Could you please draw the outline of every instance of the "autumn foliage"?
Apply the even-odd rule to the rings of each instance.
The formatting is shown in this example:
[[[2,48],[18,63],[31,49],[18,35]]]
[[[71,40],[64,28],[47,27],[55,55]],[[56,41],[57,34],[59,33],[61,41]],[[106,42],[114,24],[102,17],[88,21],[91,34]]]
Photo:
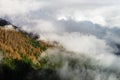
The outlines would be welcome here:
[[[0,27],[0,48],[3,52],[5,54],[2,54],[6,57],[10,57],[16,59],[22,59],[22,57],[23,55],[28,57],[30,59],[36,63],[37,63],[37,60],[40,55],[42,52],[42,51],[46,50],[47,46],[47,44],[45,44],[45,43],[41,41],[37,41],[31,38],[19,31],[14,30],[6,29],[2,27]]]

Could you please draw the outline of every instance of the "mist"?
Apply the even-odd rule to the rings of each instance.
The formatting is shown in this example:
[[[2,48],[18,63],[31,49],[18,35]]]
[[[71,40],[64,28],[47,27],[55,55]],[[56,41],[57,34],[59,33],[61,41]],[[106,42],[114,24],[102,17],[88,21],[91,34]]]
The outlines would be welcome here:
[[[57,1],[59,0],[50,0],[52,1],[44,0],[1,0],[0,5],[0,17],[9,21],[15,25],[28,32],[31,32],[36,33],[40,36],[39,40],[43,40],[46,42],[56,45],[59,49],[63,48],[64,51],[61,54],[63,58],[64,62],[65,60],[67,62],[63,64],[59,70],[57,70],[61,77],[64,78],[71,79],[71,75],[75,77],[71,80],[83,80],[85,79],[80,79],[81,77],[80,76],[84,76],[79,71],[79,69],[69,69],[70,66],[67,63],[70,61],[66,60],[67,55],[65,54],[70,54],[70,56],[74,56],[75,59],[78,59],[78,63],[77,64],[81,63],[79,59],[80,59],[81,59],[81,55],[86,56],[85,59],[89,58],[90,60],[90,65],[99,66],[99,67],[103,67],[103,69],[108,69],[108,71],[112,70],[113,72],[110,73],[105,71],[100,72],[98,67],[98,70],[93,70],[89,69],[84,71],[88,73],[93,73],[92,76],[92,80],[119,80],[120,78],[116,76],[119,75],[120,69],[120,56],[119,58],[120,52],[120,46],[119,48],[120,42],[120,22],[119,24],[120,16],[120,5],[119,7],[120,0],[115,1],[113,0],[108,0],[104,1],[98,0],[73,0],[75,1],[70,0],[62,1],[64,0]],[[57,51],[53,49],[54,56],[56,52],[57,53],[59,53],[62,51],[55,52]],[[60,74],[68,74],[66,73],[71,73],[65,76]],[[72,52],[70,53],[66,53],[65,51]],[[51,53],[47,51],[48,55]],[[108,76],[103,76],[106,75]]]
[[[119,80],[119,73],[120,75],[119,71],[101,66],[98,64],[97,66],[96,63],[92,60],[94,59],[88,58],[90,57],[83,55],[85,54],[76,54],[75,52],[73,56],[73,52],[69,52],[61,49],[55,48],[53,49],[49,49],[44,53],[46,54],[42,54],[40,58],[40,61],[42,61],[42,60],[47,58],[48,61],[44,67],[44,68],[51,67],[49,68],[55,67],[53,68],[57,71],[57,75],[58,73],[61,79],[62,80]]]

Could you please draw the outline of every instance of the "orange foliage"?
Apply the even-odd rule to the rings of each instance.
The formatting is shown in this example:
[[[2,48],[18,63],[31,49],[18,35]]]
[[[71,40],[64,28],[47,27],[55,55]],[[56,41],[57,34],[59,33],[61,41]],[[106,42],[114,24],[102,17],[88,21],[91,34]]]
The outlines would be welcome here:
[[[18,31],[12,30],[8,30],[7,28],[7,30],[4,28],[0,28],[0,49],[5,53],[3,54],[7,57],[11,57],[14,58],[21,59],[21,57],[20,53],[22,53],[29,58],[35,60],[37,60],[37,57],[41,54],[42,50],[40,48],[36,48],[32,46],[32,45],[28,43],[28,42],[32,39],[22,33]],[[43,46],[45,47],[45,46],[47,47],[48,45],[43,42],[40,41],[39,43]]]

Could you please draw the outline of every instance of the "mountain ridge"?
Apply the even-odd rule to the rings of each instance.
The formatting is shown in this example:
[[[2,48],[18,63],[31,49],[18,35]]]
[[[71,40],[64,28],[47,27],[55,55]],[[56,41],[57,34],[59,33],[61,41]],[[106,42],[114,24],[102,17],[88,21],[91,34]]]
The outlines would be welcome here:
[[[21,59],[21,53],[23,54],[35,62],[37,61],[37,57],[41,55],[40,54],[42,53],[42,51],[46,50],[46,49],[48,46],[45,42],[36,40],[40,37],[36,34],[30,33],[24,31],[13,25],[9,22],[0,18],[0,27],[1,25],[0,30],[0,48],[3,52],[5,57],[9,57],[17,59]],[[14,28],[13,29],[9,29],[8,27],[8,29],[5,27],[9,25],[10,25]]]
[[[46,59],[42,59],[42,61],[40,61],[41,54],[44,54],[44,50],[45,52],[48,48],[53,47],[53,46],[43,41],[39,40],[38,41],[39,37],[37,34],[27,32],[13,25],[9,22],[5,21],[7,20],[0,19],[0,80],[34,80],[34,79],[38,80],[42,79],[40,80],[60,80],[58,75],[56,71],[51,69],[47,69],[43,67],[43,63],[45,65],[47,65],[46,61],[47,57]],[[41,75],[37,75],[40,73],[41,73]]]

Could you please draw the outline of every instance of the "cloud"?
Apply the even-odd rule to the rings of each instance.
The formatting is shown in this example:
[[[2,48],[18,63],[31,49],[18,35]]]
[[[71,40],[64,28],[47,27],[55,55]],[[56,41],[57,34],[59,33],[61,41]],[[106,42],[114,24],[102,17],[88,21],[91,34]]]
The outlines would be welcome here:
[[[2,16],[6,15],[6,16],[10,15],[21,14],[19,15],[26,13],[31,12],[29,11],[34,11],[44,7],[44,6],[47,4],[41,1],[33,0],[1,0],[0,3],[0,13],[1,11],[0,15],[4,15]]]
[[[119,12],[120,14],[120,5],[119,7],[120,0],[116,1],[112,0],[103,0],[105,1],[99,0],[65,0],[67,1],[59,0],[49,0],[51,1],[45,0],[16,0],[1,0],[0,3],[0,15],[1,17],[6,19],[16,25],[27,31],[37,33],[41,36],[40,39],[45,41],[54,42],[58,42],[58,46],[62,46],[65,50],[73,52],[73,54],[83,54],[92,59],[93,59],[93,63],[97,65],[102,66],[109,69],[114,69],[120,71],[120,66],[119,61],[120,61],[119,57],[114,54],[120,51],[116,44],[120,45],[120,22],[119,24],[120,17]],[[96,80],[101,80],[100,76],[105,74],[99,73],[101,75],[97,75]],[[115,79],[115,76],[112,75],[108,80]],[[70,66],[66,65],[69,71],[68,67]],[[71,74],[75,72],[71,71]],[[64,70],[64,65],[63,68]]]
[[[62,19],[66,20],[68,19],[69,21],[69,18],[74,19],[76,21],[91,21],[92,23],[99,24],[105,26],[107,26],[111,28],[112,27],[119,27],[120,24],[118,23],[119,19],[119,8],[120,6],[114,5],[116,6],[110,6],[112,5],[108,6],[94,6],[94,8],[88,8],[89,6],[88,4],[87,8],[84,9],[84,5],[82,9],[81,10],[82,5],[81,7],[79,6],[76,8],[77,7],[73,8],[75,7],[71,8],[73,7],[68,7],[64,9],[59,10],[57,15],[58,19],[58,20],[62,20]]]
[[[119,23],[120,16],[119,15],[120,12],[119,7],[120,0],[117,1],[117,2],[113,0],[107,0],[103,1],[99,0],[76,0],[74,1],[70,0],[62,1],[64,0],[57,1],[59,0],[50,0],[52,1],[44,0],[25,0],[26,1],[22,0],[1,0],[0,5],[0,14],[2,17],[11,15],[16,16],[15,14],[17,14],[17,16],[24,16],[24,15],[28,17],[28,15],[31,16],[32,14],[35,18],[35,15],[37,19],[37,16],[48,19],[47,18],[49,17],[60,20],[63,19],[67,19],[71,18],[76,21],[92,21],[90,22],[106,26],[111,28],[112,27],[119,27],[120,24]],[[27,13],[26,15],[24,14]],[[56,4],[53,4],[54,3]]]
[[[116,4],[120,3],[120,1],[118,0],[117,1],[117,2],[113,0],[107,0],[103,1],[99,0],[73,0],[75,1],[71,0],[65,0],[67,1],[62,0],[58,1],[60,0],[51,0],[50,3],[56,2],[57,4],[57,2],[65,4],[69,4],[73,3],[74,6],[75,3],[79,3],[80,5],[80,3],[85,4],[94,4],[92,3],[97,4],[111,4],[115,3]],[[48,0],[44,0],[47,2],[48,2]],[[55,4],[54,3],[54,5],[55,5]]]
[[[118,27],[120,26],[119,21],[120,17],[119,14],[120,12],[119,7],[120,0],[117,1],[117,2],[113,0],[107,0],[103,1],[97,0],[76,0],[74,1],[70,0],[62,1],[64,0],[57,1],[59,0],[50,0],[52,1],[44,0],[25,0],[11,0],[1,0],[0,5],[0,16],[3,17],[7,17],[5,16],[12,18],[9,16],[13,15],[13,17],[18,18],[18,17],[22,19],[23,20],[29,17],[36,18],[52,19],[61,20],[63,19],[66,20],[72,19],[79,22],[82,21],[90,21],[95,24],[99,24],[104,26],[105,28],[106,26],[110,28],[114,27]],[[20,17],[23,16],[23,18]],[[53,4],[54,3],[56,4]]]
[[[57,68],[55,68],[59,75],[60,75],[61,79],[62,80],[67,80],[71,79],[76,80],[90,80],[88,79],[95,80],[119,80],[119,76],[116,76],[120,74],[116,71],[113,71],[107,68],[100,66],[102,67],[99,67],[95,65],[93,64],[95,63],[91,63],[91,59],[86,56],[85,56],[82,54],[76,54],[75,52],[73,56],[73,53],[68,52],[64,50],[65,51],[58,49],[54,48],[56,49],[49,49],[46,51],[46,55],[45,52],[42,56],[41,59],[43,59],[47,57],[48,61],[48,64],[46,64],[47,66],[45,67],[50,66],[54,66]],[[55,65],[61,65],[57,67],[55,66]]]

